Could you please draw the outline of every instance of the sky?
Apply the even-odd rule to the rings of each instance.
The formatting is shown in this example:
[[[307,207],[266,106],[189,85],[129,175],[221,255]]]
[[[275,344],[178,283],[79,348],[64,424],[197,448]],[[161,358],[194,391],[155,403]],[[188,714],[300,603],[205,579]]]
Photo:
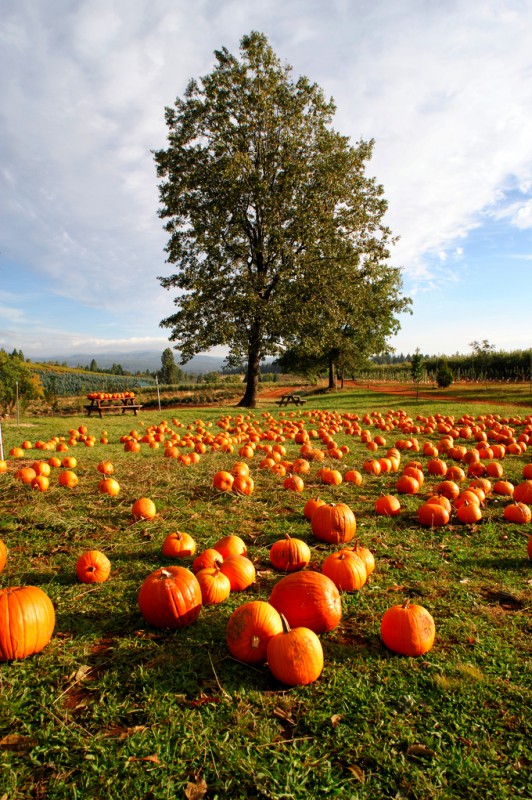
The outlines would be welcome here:
[[[498,351],[532,348],[532,99],[532,2],[523,0],[247,0],[0,0],[0,350],[21,349],[26,357],[166,349],[169,332],[158,324],[174,310],[173,295],[161,287],[157,277],[171,274],[175,267],[164,262],[167,236],[158,217],[159,197],[152,151],[168,146],[164,109],[184,94],[188,80],[208,74],[215,65],[214,51],[224,47],[237,56],[241,38],[253,30],[265,33],[281,62],[291,65],[294,79],[304,74],[336,102],[333,127],[352,141],[375,139],[374,154],[365,171],[382,185],[389,206],[385,221],[399,239],[389,262],[403,269],[403,293],[412,298],[412,315],[401,316],[401,330],[389,343],[397,353],[451,354],[471,352],[470,342],[487,339]]]

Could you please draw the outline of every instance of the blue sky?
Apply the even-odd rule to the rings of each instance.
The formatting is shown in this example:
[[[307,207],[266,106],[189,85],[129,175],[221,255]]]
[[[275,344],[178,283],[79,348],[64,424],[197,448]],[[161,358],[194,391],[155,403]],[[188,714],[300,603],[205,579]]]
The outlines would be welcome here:
[[[500,350],[531,348],[532,250],[532,6],[527,0],[321,0],[121,0],[1,0],[0,43],[0,349],[22,349],[27,356],[165,348],[169,340],[158,322],[172,311],[172,297],[156,280],[173,270],[164,260],[165,235],[158,217],[157,183],[151,150],[166,146],[164,108],[182,95],[189,79],[208,73],[214,65],[213,51],[223,46],[237,54],[240,38],[252,30],[264,31],[280,59],[292,65],[294,78],[304,73],[336,101],[335,128],[353,140],[375,138],[375,151],[367,171],[382,183],[389,206],[387,223],[400,238],[390,260],[403,268],[404,292],[413,298],[413,315],[402,318],[402,331],[390,342],[397,352],[468,353],[470,341],[486,339]]]

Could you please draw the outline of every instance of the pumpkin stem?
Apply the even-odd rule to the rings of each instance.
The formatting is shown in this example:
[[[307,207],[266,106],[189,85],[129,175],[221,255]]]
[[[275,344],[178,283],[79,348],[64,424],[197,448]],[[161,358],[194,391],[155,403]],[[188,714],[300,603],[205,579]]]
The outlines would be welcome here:
[[[251,648],[253,649],[257,649],[260,645],[260,637],[255,634],[255,635],[252,636],[251,641]]]
[[[162,568],[160,573],[159,580],[163,580],[171,577],[172,573],[166,569]]]
[[[289,624],[285,616],[281,613],[280,614],[283,629],[283,633],[289,633],[291,629]]]
[[[407,609],[409,607],[410,603],[410,599],[408,598],[406,598],[403,603],[402,606],[403,609]]]

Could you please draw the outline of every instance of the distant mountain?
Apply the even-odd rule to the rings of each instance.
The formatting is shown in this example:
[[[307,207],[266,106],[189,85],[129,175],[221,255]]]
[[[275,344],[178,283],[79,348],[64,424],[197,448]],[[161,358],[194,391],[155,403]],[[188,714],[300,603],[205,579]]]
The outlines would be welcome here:
[[[89,365],[94,358],[98,367],[105,369],[111,368],[114,364],[121,365],[123,369],[132,373],[149,371],[153,372],[161,368],[161,361],[162,351],[131,351],[127,352],[83,353],[68,355],[55,355],[34,357],[30,355],[30,359],[35,362],[55,362],[73,367],[80,366],[84,367]],[[179,365],[179,354],[176,350],[174,357],[176,363],[185,373],[198,374],[203,374],[214,371],[219,371],[223,368],[225,361],[224,357],[220,357],[205,355],[197,355],[184,365]]]

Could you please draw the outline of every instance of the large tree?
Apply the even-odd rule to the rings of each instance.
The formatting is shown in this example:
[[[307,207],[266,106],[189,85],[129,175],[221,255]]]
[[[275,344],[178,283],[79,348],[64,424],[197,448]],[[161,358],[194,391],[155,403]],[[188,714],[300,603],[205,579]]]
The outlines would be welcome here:
[[[178,290],[175,313],[160,322],[171,330],[170,338],[181,352],[182,362],[216,345],[227,345],[231,361],[247,360],[247,388],[239,405],[255,406],[260,362],[265,356],[278,354],[303,323],[319,318],[322,287],[333,282],[345,298],[359,291],[360,276],[371,272],[375,277],[389,256],[391,233],[383,223],[386,206],[382,187],[365,175],[365,166],[372,153],[373,142],[361,141],[354,147],[330,126],[336,109],[332,100],[326,100],[321,89],[303,76],[293,81],[290,66],[281,64],[264,35],[254,32],[242,39],[239,59],[224,49],[215,53],[217,64],[210,74],[189,83],[183,99],[177,98],[174,107],[166,109],[168,148],[155,152],[161,204],[159,212],[169,236],[166,260],[177,267],[175,273],[159,279],[164,288]],[[335,278],[341,266],[345,278],[340,285]]]

